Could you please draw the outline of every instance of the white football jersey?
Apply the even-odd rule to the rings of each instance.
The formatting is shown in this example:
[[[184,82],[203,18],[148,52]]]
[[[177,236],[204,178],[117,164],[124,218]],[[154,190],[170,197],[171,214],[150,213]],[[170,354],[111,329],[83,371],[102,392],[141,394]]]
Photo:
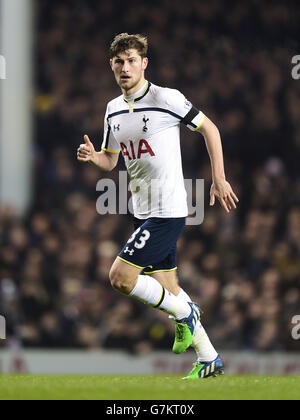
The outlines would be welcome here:
[[[122,152],[130,179],[130,188],[132,195],[132,201],[135,218],[146,219],[151,217],[168,218],[188,217],[187,195],[184,183],[180,142],[180,123],[184,123],[191,130],[196,131],[202,124],[204,120],[204,114],[196,109],[178,90],[159,87],[147,81],[142,89],[128,97],[122,95],[108,103],[105,119],[104,134],[102,150],[113,153],[118,153]]]

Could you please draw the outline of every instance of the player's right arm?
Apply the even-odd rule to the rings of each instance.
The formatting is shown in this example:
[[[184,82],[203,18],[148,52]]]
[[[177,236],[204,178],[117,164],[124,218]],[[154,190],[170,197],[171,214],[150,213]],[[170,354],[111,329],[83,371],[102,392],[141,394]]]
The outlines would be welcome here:
[[[77,156],[79,161],[84,162],[88,162],[96,166],[101,170],[109,172],[113,170],[117,166],[121,149],[114,136],[109,122],[109,108],[110,104],[108,104],[104,120],[104,128],[102,150],[97,153],[93,144],[87,135],[84,136],[85,143],[80,146],[77,152]]]
[[[81,144],[77,151],[77,159],[82,162],[89,162],[97,167],[101,170],[109,172],[113,170],[117,165],[119,158],[119,153],[111,153],[103,150],[100,152],[96,152],[95,147],[86,134],[84,137],[85,144]]]

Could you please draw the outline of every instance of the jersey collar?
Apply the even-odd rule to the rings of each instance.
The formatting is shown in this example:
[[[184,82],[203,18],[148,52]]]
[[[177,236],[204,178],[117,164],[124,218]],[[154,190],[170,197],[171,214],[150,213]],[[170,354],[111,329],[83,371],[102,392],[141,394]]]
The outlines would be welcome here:
[[[150,82],[146,81],[142,88],[140,90],[133,94],[129,96],[123,96],[124,101],[128,103],[133,101],[135,102],[140,100],[146,96],[150,90],[151,84]]]

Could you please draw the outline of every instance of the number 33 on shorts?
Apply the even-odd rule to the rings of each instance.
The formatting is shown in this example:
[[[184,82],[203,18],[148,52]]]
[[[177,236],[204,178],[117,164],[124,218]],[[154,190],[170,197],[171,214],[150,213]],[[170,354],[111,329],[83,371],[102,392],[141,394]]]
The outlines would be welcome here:
[[[149,239],[151,235],[149,231],[147,230],[143,230],[142,234],[139,239],[139,240],[134,243],[134,247],[138,249],[142,249],[145,247],[146,243]],[[138,228],[127,242],[129,244],[133,242],[136,238],[136,236],[140,233],[141,229],[142,228]]]

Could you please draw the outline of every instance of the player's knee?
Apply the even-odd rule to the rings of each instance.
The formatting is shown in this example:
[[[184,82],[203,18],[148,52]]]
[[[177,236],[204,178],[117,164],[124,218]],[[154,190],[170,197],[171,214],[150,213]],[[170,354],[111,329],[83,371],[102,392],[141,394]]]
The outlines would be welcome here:
[[[118,268],[113,267],[110,272],[109,276],[111,284],[113,288],[120,292],[129,295],[133,288],[133,281],[123,272]]]

